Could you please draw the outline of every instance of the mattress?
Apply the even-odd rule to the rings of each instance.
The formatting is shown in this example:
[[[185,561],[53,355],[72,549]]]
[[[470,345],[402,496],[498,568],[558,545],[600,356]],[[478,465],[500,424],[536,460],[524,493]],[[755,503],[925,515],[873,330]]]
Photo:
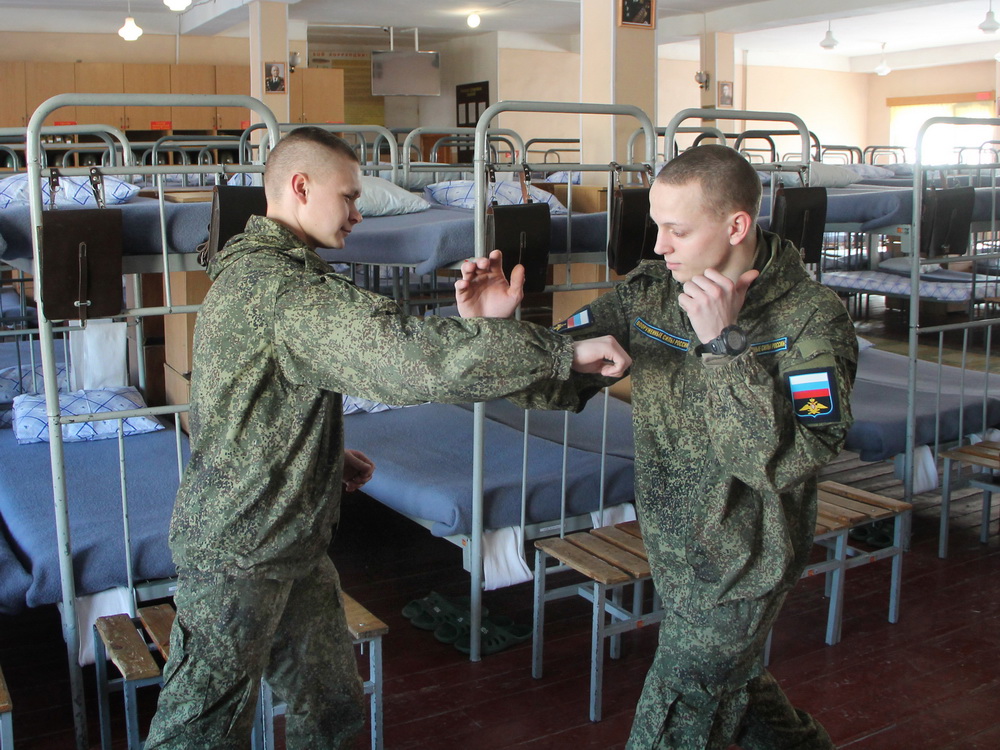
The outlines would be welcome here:
[[[14,613],[25,607],[34,607],[62,600],[51,481],[49,444],[18,445],[11,430],[0,430],[0,613]],[[118,440],[64,443],[71,536],[77,595],[88,594],[127,584],[120,490]],[[125,447],[132,549],[136,580],[167,578],[176,573],[166,541],[178,480],[174,430],[168,429],[126,438]],[[187,460],[187,439],[183,439],[184,455]]]
[[[377,470],[364,492],[405,515],[430,522],[431,532],[437,536],[472,533],[472,468],[473,418],[470,405],[425,404],[421,406],[345,416],[345,446],[365,452],[376,462]],[[486,529],[498,529],[520,523],[523,434],[523,411],[500,401],[489,405],[485,428],[484,471],[484,516]],[[562,413],[531,412],[528,455],[527,523],[540,523],[560,518],[563,460]],[[598,509],[601,485],[600,424],[603,417],[603,399],[593,399],[581,415],[571,415],[571,436],[567,457],[567,515],[576,515]],[[620,403],[610,412],[610,440],[604,479],[606,507],[634,500],[634,485],[630,408]]]
[[[343,250],[320,249],[319,254],[329,263],[361,263],[383,265],[412,266],[417,274],[429,274],[440,268],[449,267],[473,255],[475,251],[474,217],[472,210],[436,205],[426,211],[404,215],[365,219],[355,227]],[[572,216],[556,215],[551,216],[551,252],[562,252],[566,244],[567,222],[572,222],[572,252],[605,252],[607,247],[606,213],[578,214]]]
[[[942,271],[931,277],[922,276],[919,285],[919,295],[922,300],[944,302],[966,303],[972,299],[980,300],[998,293],[997,277],[980,275],[976,285],[971,284],[972,275],[955,272]],[[908,298],[912,295],[910,277],[896,273],[868,270],[854,271],[841,271],[833,270],[823,272],[822,283],[838,292],[863,293]]]
[[[862,460],[869,461],[885,460],[905,451],[908,398],[908,357],[871,348],[860,352],[857,378],[850,398],[855,421],[848,433],[845,448],[859,453]],[[920,361],[917,367],[916,426],[915,445],[933,445],[936,438],[944,442],[960,438],[959,421],[965,435],[982,431],[985,404],[985,427],[1000,426],[1000,375],[991,375],[950,366],[940,367],[934,363]],[[938,400],[939,377],[941,384],[941,396]]]

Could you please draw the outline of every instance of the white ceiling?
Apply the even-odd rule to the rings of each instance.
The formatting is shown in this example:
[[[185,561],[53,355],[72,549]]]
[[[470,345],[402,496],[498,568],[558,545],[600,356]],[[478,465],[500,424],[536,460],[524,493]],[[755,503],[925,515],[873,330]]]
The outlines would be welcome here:
[[[991,59],[1000,49],[1000,34],[986,35],[977,28],[990,6],[989,0],[932,1],[796,0],[661,0],[657,4],[657,37],[663,56],[697,58],[697,37],[703,30],[733,32],[738,58],[744,49],[749,63],[871,71],[880,61],[882,42],[891,67],[902,68]],[[380,29],[351,29],[337,25],[392,26],[397,45],[412,44],[413,28],[419,29],[420,49],[428,49],[453,36],[499,31],[548,35],[577,35],[581,0],[278,0],[288,2],[291,36],[316,41],[388,47],[388,34]],[[198,0],[183,14],[172,13],[158,0],[0,0],[4,31],[44,30],[74,32],[98,32],[118,29],[129,5],[137,21],[148,33],[246,33],[247,0]],[[818,47],[829,23],[840,44],[830,52]],[[468,29],[464,18],[474,10],[483,17],[478,30]]]

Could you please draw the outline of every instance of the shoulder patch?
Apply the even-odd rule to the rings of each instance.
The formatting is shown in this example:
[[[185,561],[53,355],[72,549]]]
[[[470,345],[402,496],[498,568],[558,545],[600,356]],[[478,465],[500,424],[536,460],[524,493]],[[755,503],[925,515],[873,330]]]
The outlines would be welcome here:
[[[593,325],[593,321],[590,306],[587,306],[582,309],[570,317],[552,326],[552,330],[559,333],[573,331],[582,330]]]
[[[648,323],[641,317],[637,317],[632,325],[641,333],[672,348],[685,352],[689,350],[691,344],[690,340],[663,330]]]
[[[785,375],[794,413],[802,421],[812,424],[834,422],[840,421],[841,416],[835,370],[833,366],[789,373]]]

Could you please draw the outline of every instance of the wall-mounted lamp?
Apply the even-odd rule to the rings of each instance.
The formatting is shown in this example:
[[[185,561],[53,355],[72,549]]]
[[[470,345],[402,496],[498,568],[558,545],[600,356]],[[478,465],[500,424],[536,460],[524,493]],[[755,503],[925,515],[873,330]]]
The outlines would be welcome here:
[[[475,28],[479,27],[481,22],[481,16],[477,13],[470,13],[467,18],[467,25],[471,28]]]
[[[128,14],[122,27],[118,30],[118,34],[126,41],[135,41],[142,35],[143,31],[136,23],[134,18],[131,15],[130,0],[128,0]]]
[[[165,5],[172,11],[179,12],[186,10],[191,4],[193,0],[163,0]]]
[[[694,76],[694,80],[698,83],[699,87],[706,90],[709,88],[710,76],[708,72],[704,71],[697,71]]]
[[[301,65],[301,58],[300,54],[296,51],[292,51],[289,56],[289,72],[294,73],[296,66]]]

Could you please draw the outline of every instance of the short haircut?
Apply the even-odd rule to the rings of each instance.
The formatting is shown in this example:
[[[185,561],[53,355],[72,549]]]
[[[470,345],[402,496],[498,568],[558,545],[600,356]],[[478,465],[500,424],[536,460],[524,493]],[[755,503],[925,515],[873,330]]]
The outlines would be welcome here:
[[[322,162],[324,151],[345,160],[350,164],[359,164],[359,159],[353,148],[345,140],[322,128],[314,126],[305,126],[289,131],[268,154],[264,174],[264,183],[269,199],[279,195],[286,176],[299,169],[316,169]]]
[[[657,175],[656,181],[668,185],[684,185],[695,181],[700,184],[708,209],[720,217],[735,211],[746,211],[755,223],[758,217],[762,193],[761,180],[749,162],[735,150],[725,146],[711,144],[688,149],[666,164]]]

